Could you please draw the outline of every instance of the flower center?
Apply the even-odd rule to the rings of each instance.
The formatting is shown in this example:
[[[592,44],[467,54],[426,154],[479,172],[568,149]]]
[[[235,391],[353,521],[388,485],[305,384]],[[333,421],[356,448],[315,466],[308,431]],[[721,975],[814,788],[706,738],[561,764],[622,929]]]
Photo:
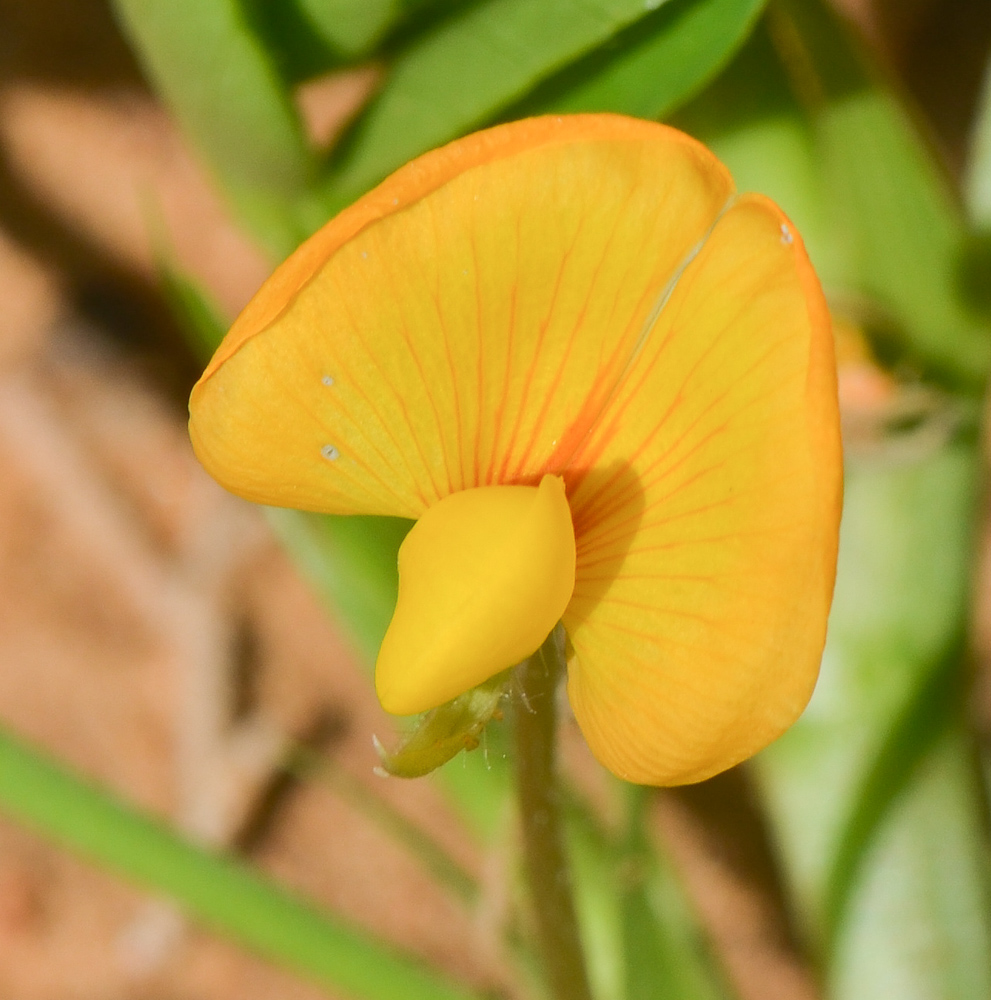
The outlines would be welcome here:
[[[376,663],[376,687],[381,704],[393,714],[414,714],[444,703],[531,655],[549,634],[567,606],[574,588],[576,556],[574,529],[562,479],[547,474],[538,486],[487,486],[455,493],[436,503],[417,521],[399,550],[399,600]]]

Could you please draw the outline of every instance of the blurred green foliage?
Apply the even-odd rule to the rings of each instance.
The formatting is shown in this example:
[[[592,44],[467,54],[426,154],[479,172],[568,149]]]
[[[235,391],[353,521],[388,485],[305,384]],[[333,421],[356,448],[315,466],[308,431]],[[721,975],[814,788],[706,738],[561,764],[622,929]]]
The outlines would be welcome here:
[[[735,173],[739,186],[774,196],[802,232],[835,311],[859,326],[897,378],[927,392],[933,404],[906,427],[884,426],[850,449],[839,577],[821,683],[806,716],[755,765],[806,946],[830,1000],[968,1000],[991,995],[991,904],[986,799],[965,714],[967,632],[980,464],[975,413],[991,362],[991,70],[961,201],[884,77],[821,0],[469,0],[115,0],[120,19],[154,85],[180,121],[238,216],[278,260],[325,219],[411,157],[477,127],[534,112],[612,111],[667,119],[706,141]],[[624,830],[603,830],[576,798],[569,824],[579,906],[597,1000],[714,999],[733,996],[680,887],[649,832],[646,791],[627,789]],[[408,523],[370,518],[346,520],[272,510],[272,523],[371,663],[396,599],[395,555]],[[304,78],[369,62],[382,66],[382,83],[329,157],[308,146],[292,90]],[[504,834],[510,780],[497,727],[486,749],[442,769],[443,784],[480,840]],[[273,955],[279,948],[242,932],[232,916],[191,903],[189,876],[168,865],[180,847],[160,831],[128,848],[148,855],[130,865],[109,837],[96,856],[173,894],[223,928]],[[362,936],[336,935],[340,973],[298,955],[296,966],[359,997],[414,996],[361,978],[360,966],[382,961]],[[223,326],[196,285],[166,267],[167,284],[201,351],[217,343]],[[53,802],[73,802],[81,824],[107,807],[94,790],[83,796],[65,774],[45,779]],[[204,862],[197,870],[197,893],[226,892],[230,876]],[[51,808],[33,812],[32,822],[84,848]],[[539,992],[530,945],[517,939],[513,951]],[[0,796],[17,812],[10,781],[0,781]]]

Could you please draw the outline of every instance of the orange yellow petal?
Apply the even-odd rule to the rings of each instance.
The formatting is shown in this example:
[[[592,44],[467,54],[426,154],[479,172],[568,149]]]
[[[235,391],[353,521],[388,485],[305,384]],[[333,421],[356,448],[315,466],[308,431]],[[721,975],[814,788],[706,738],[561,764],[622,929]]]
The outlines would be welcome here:
[[[575,652],[569,671],[569,697],[582,730],[597,757],[617,774],[635,782],[666,785],[701,780],[753,754],[783,732],[804,708],[817,678],[834,578],[841,489],[841,464],[830,322],[820,290],[797,235],[780,211],[765,198],[746,195],[726,213],[681,277],[618,392],[574,463],[571,500],[579,546],[575,595],[563,619]]]
[[[671,128],[614,116],[579,116],[515,123],[458,142],[413,164],[333,221],[276,273],[232,330],[192,395],[190,433],[197,453],[211,474],[234,491],[260,502],[331,512],[418,516],[441,497],[479,485],[538,482],[544,472],[558,473],[597,419],[673,278],[721,212],[733,190],[728,173],[704,147]]]

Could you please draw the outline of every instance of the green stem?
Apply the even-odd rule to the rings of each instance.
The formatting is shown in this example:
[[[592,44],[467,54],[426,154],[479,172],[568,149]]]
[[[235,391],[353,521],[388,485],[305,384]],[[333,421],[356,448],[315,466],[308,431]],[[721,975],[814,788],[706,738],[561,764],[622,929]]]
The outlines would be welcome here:
[[[563,842],[559,789],[555,767],[556,685],[564,664],[563,632],[558,625],[537,652],[517,668],[517,685],[514,697],[515,743],[519,806],[523,837],[526,872],[536,918],[538,935],[553,996],[558,1000],[592,1000],[573,900],[570,869]]]

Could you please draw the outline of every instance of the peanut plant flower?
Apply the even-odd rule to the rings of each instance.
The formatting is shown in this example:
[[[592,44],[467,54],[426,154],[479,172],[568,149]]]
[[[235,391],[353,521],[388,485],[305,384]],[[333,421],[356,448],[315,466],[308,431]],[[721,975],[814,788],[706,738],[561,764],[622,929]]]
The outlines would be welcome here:
[[[335,514],[390,515],[418,519],[400,552],[400,599],[375,667],[378,696],[388,711],[408,715],[445,703],[532,654],[560,619],[568,637],[568,696],[592,752],[614,773],[633,782],[664,785],[701,780],[748,757],[782,733],[806,706],[818,672],[834,578],[841,497],[841,464],[831,326],[823,295],[796,230],[764,196],[737,194],[727,169],[701,144],[669,127],[610,114],[520,120],[468,136],[412,161],[323,227],[278,268],[236,321],[192,394],[190,434],[201,463],[227,488],[254,501]]]

